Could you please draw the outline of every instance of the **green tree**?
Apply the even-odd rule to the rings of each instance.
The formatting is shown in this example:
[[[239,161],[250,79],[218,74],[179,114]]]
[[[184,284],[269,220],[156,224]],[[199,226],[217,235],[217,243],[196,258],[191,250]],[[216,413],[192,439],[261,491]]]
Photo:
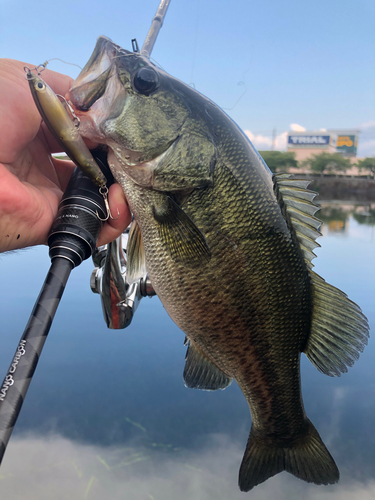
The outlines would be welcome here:
[[[362,160],[359,160],[357,164],[358,169],[361,170],[365,170],[370,171],[373,175],[374,177],[375,173],[375,157],[367,157]]]
[[[344,172],[352,167],[350,160],[338,153],[330,153],[322,152],[324,153],[317,154],[305,160],[302,164],[303,167],[308,168],[314,172],[320,173],[322,175],[325,173],[335,173]]]
[[[259,151],[260,155],[261,155],[268,166],[273,173],[278,172],[285,172],[291,167],[298,168],[298,163],[295,157],[295,153],[290,152],[274,151]]]

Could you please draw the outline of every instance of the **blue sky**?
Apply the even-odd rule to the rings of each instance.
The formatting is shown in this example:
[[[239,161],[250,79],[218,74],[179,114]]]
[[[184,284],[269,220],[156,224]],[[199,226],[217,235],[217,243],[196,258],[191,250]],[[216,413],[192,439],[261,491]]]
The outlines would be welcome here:
[[[313,2],[268,0],[253,2],[246,0],[172,0],[152,55],[166,71],[196,88],[223,108],[248,134],[259,149],[269,149],[273,129],[276,128],[278,147],[282,147],[286,132],[294,123],[309,130],[325,128],[360,128],[359,156],[375,155],[375,104],[374,100],[375,52],[374,32],[375,16],[375,0],[317,0]],[[13,58],[36,64],[55,57],[83,66],[90,56],[98,36],[104,34],[123,47],[131,49],[131,38],[137,38],[139,45],[143,43],[160,0],[116,1],[80,1],[66,0],[63,4],[50,1],[0,0],[1,31],[0,36],[0,56]],[[54,70],[77,76],[79,69],[52,60],[49,67]]]

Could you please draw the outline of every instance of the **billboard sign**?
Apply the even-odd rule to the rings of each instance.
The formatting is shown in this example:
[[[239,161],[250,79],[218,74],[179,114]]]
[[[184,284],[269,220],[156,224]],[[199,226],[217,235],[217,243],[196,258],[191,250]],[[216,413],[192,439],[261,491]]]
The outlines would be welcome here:
[[[290,134],[288,137],[288,147],[298,147],[302,146],[307,147],[320,147],[329,146],[330,142],[330,135],[297,135]]]
[[[336,147],[337,151],[349,156],[356,156],[357,152],[358,137],[355,135],[338,135],[337,138]]]

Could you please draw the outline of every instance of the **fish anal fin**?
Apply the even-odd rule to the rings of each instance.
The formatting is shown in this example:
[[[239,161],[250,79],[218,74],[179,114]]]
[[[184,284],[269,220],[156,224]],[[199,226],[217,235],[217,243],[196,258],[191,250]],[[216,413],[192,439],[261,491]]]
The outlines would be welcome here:
[[[347,372],[347,368],[353,365],[368,342],[369,328],[366,318],[358,306],[353,302],[340,290],[325,282],[322,278],[312,271],[311,272],[313,311],[310,335],[304,350],[305,354],[318,370],[330,376],[339,376],[343,373]]]
[[[203,234],[195,224],[171,196],[165,196],[159,205],[153,205],[153,214],[156,221],[160,238],[174,261],[189,266],[199,267],[210,259],[211,254],[205,238]]]
[[[186,387],[210,391],[221,389],[223,390],[231,384],[232,379],[229,377],[207,358],[191,340],[185,340],[185,343],[188,347],[186,355],[186,362],[183,376]]]
[[[136,220],[133,220],[129,233],[129,235],[126,252],[127,256],[127,262],[126,281],[130,284],[136,281],[141,277],[143,277],[146,273],[145,255],[144,250],[143,241],[140,229],[138,224]]]
[[[288,446],[276,446],[256,435],[252,427],[246,449],[239,473],[239,486],[242,491],[249,491],[255,486],[265,481],[269,478],[285,470],[300,479],[310,483],[326,485],[336,483],[339,479],[339,471],[332,457],[322,441],[317,431],[311,422],[306,418],[306,433],[298,439],[293,440]]]

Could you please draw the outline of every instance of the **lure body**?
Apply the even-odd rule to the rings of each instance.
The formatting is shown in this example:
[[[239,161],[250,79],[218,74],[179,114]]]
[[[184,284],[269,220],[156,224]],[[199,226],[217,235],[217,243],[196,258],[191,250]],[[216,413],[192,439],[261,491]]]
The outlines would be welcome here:
[[[34,101],[42,117],[48,128],[72,161],[98,186],[104,186],[107,182],[106,178],[92,156],[77,127],[72,120],[63,104],[58,97],[49,86],[45,83],[41,77],[28,71],[26,75]]]

